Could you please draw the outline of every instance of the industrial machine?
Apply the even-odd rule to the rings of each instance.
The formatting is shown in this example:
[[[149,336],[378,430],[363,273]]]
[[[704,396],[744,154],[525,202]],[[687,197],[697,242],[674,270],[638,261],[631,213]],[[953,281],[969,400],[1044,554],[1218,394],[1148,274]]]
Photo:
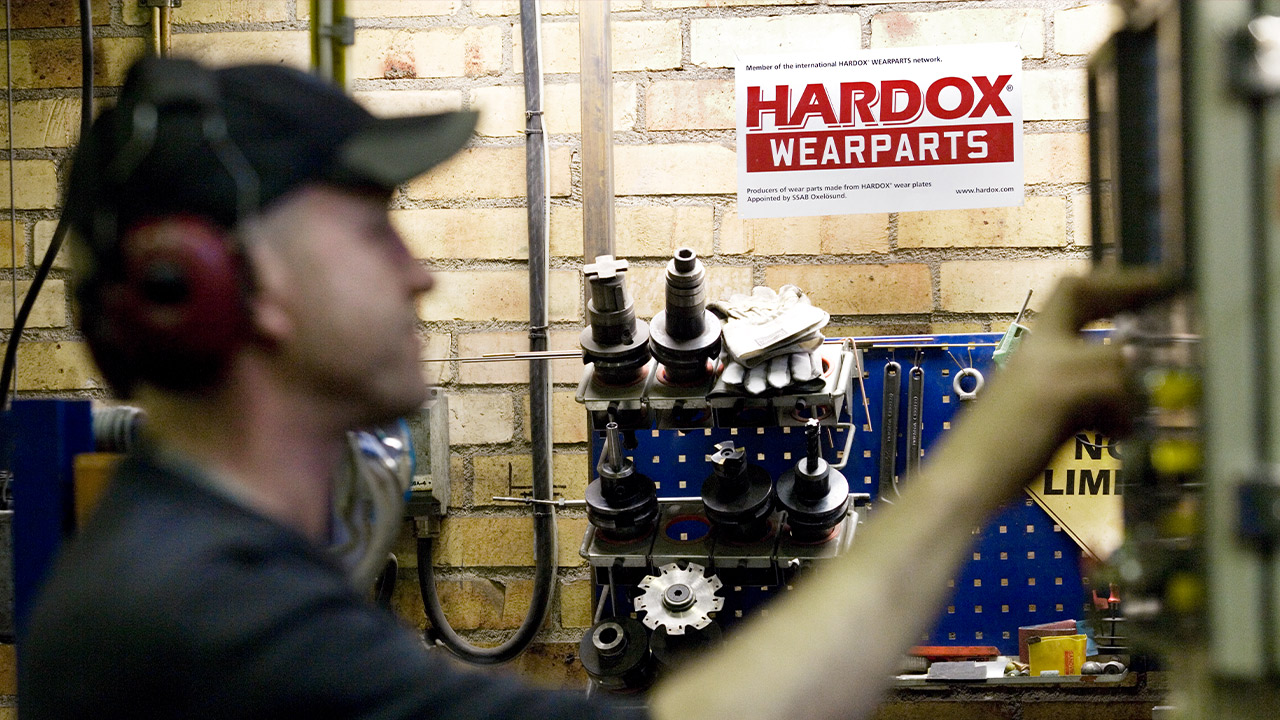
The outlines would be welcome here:
[[[1149,406],[1126,450],[1125,544],[1110,566],[1125,595],[1126,633],[1135,645],[1156,649],[1179,676],[1173,702],[1187,718],[1249,718],[1274,716],[1280,665],[1280,587],[1277,583],[1277,460],[1280,396],[1276,391],[1278,302],[1275,270],[1280,253],[1277,230],[1277,95],[1280,91],[1280,18],[1273,3],[1242,0],[1125,2],[1125,24],[1090,62],[1094,255],[1098,263],[1161,268],[1182,278],[1186,293],[1173,302],[1132,319],[1123,331],[1136,350]]]

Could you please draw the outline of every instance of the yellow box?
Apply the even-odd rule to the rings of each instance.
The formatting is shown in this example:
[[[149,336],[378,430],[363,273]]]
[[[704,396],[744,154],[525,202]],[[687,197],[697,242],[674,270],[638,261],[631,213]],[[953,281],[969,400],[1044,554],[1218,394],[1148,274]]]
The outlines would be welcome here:
[[[1080,675],[1080,668],[1085,660],[1086,646],[1086,636],[1082,634],[1066,636],[1052,636],[1032,638],[1028,641],[1028,653],[1031,676],[1039,676],[1045,672],[1055,672],[1059,675]]]

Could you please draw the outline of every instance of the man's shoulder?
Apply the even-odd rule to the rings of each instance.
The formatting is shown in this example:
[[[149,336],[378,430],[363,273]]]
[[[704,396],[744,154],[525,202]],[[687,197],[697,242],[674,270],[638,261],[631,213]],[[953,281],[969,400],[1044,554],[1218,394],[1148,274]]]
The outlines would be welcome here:
[[[262,612],[291,612],[289,606],[309,602],[308,596],[346,593],[345,579],[319,549],[288,529],[202,487],[172,470],[127,461],[88,524],[66,547],[46,583],[34,620],[57,625],[62,618],[80,615],[92,607],[94,615],[118,626],[141,625],[172,634],[174,642],[194,625],[208,627],[200,616],[215,620],[229,608],[245,607],[248,594]]]

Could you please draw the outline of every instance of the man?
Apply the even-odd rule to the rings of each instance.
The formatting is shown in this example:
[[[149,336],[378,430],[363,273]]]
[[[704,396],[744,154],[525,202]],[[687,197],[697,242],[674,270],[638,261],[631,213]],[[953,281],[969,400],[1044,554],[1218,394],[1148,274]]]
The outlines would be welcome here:
[[[131,71],[116,109],[105,112],[75,153],[68,208],[81,240],[77,290],[84,332],[109,381],[148,410],[152,435],[147,446],[124,464],[91,521],[62,556],[26,631],[18,672],[22,718],[158,717],[529,718],[617,716],[623,711],[573,695],[527,690],[508,680],[458,671],[422,648],[420,641],[354,591],[324,548],[330,514],[330,472],[342,453],[346,430],[407,414],[426,398],[416,339],[415,299],[432,285],[389,224],[386,206],[394,187],[427,170],[467,142],[475,117],[464,114],[377,121],[342,94],[298,71],[260,65],[209,72],[189,62],[146,60]],[[1083,322],[1152,297],[1153,282],[1127,279],[1071,283],[1043,315],[1033,338],[894,506],[859,534],[857,548],[775,606],[768,619],[737,630],[721,651],[652,691],[649,711],[655,718],[864,716],[872,710],[903,649],[934,617],[948,577],[967,550],[971,529],[1041,467],[1056,445],[1078,426],[1124,417],[1123,372],[1116,348],[1078,346],[1074,334]]]

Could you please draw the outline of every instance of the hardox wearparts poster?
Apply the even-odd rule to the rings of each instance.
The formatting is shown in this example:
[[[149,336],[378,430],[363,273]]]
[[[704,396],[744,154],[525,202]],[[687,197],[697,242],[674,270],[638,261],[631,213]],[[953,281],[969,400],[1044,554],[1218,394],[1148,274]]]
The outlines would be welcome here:
[[[1015,43],[817,52],[811,55],[741,58],[736,73],[739,216],[753,218],[1014,206],[1023,204],[1021,49]]]

